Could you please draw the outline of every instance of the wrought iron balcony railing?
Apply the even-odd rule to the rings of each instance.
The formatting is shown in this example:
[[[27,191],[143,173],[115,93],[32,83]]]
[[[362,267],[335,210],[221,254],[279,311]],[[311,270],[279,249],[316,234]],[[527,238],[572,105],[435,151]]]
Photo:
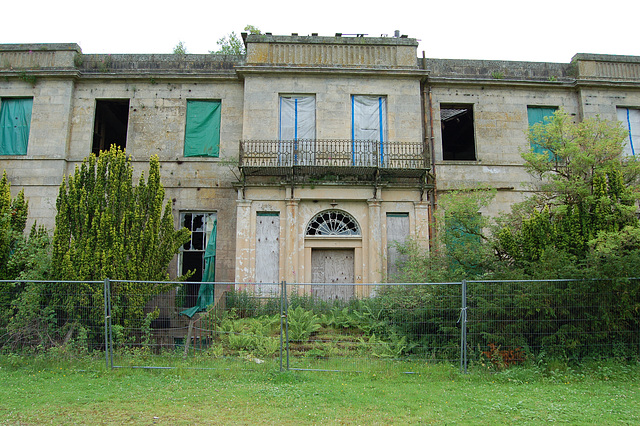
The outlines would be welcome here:
[[[299,140],[295,141],[261,140],[246,140],[240,142],[240,153],[239,164],[246,176],[256,175],[318,174],[327,173],[360,175],[375,172],[382,174],[404,176],[422,176],[428,168],[426,153],[422,142],[383,142],[363,140]]]

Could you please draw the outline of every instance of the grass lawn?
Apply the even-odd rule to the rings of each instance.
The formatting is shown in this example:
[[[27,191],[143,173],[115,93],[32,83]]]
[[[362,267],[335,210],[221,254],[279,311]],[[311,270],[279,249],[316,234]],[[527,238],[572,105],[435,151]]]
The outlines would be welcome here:
[[[418,366],[415,374],[406,374],[402,364],[388,362],[385,369],[376,368],[360,373],[339,373],[294,371],[279,373],[275,361],[258,364],[240,360],[226,361],[217,370],[148,370],[127,368],[106,370],[102,361],[78,363],[34,360],[16,362],[16,358],[1,356],[0,361],[0,424],[221,424],[266,424],[289,425],[312,424],[535,424],[550,422],[577,424],[640,424],[640,365],[618,364],[611,362],[593,363],[573,370],[562,364],[555,366],[516,368],[497,373],[478,370],[466,375],[459,374],[457,367],[442,364]]]

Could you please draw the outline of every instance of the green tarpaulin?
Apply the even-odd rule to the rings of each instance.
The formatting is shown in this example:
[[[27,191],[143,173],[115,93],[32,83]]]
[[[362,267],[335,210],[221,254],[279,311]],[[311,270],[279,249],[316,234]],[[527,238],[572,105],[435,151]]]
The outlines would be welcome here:
[[[214,223],[205,251],[204,258],[205,265],[202,279],[202,283],[200,286],[196,303],[196,306],[187,309],[180,312],[181,315],[185,315],[191,318],[198,312],[205,311],[208,307],[214,303],[214,292],[215,272],[216,242],[217,224],[217,219]]]
[[[546,124],[545,118],[553,116],[557,109],[558,108],[552,107],[528,107],[528,121],[530,127],[538,123]],[[533,142],[531,145],[533,152],[540,154],[548,153],[550,160],[554,159],[553,155],[548,150],[543,148],[539,145]]]
[[[2,98],[0,108],[0,155],[26,155],[29,135],[33,101],[33,98],[22,98],[18,99]]]
[[[220,132],[220,101],[188,100],[187,107],[184,152],[185,157],[202,156],[219,157]]]

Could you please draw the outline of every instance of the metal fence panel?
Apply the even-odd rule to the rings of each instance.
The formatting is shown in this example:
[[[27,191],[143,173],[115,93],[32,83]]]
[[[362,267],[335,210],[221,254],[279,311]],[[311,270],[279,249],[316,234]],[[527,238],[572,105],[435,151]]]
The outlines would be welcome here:
[[[294,284],[287,286],[288,301],[287,312],[289,350],[287,364],[291,369],[312,370],[361,371],[377,365],[383,369],[386,362],[403,362],[407,371],[415,370],[416,366],[428,362],[457,362],[460,358],[460,325],[461,288],[460,283],[427,285],[405,284],[347,285],[352,287],[349,292],[334,290],[345,284],[314,284]],[[339,298],[346,294],[354,295],[349,298]]]
[[[109,367],[189,368],[223,368],[230,362],[269,363],[281,369],[360,371],[384,367],[390,362],[403,362],[408,372],[424,362],[458,362],[464,372],[469,364],[500,368],[516,364],[557,359],[579,362],[590,358],[640,359],[640,279],[617,279],[613,280],[475,281],[457,283],[347,285],[343,284],[229,283],[207,283],[215,303],[189,318],[184,312],[198,303],[201,283],[175,282],[134,282],[114,280],[80,282],[62,281],[0,281],[3,291],[0,295],[0,350],[4,353],[38,354],[49,353],[55,356],[103,356]]]
[[[471,360],[499,368],[532,360],[541,361],[552,359],[575,361],[616,357],[626,359],[638,358],[640,354],[640,281],[636,279],[620,279],[616,280],[555,280],[533,281],[478,281],[468,283],[468,323],[468,352]]]

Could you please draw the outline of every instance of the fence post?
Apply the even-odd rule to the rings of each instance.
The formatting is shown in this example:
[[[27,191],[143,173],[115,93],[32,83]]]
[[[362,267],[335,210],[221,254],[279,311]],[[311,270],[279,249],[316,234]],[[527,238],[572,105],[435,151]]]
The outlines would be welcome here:
[[[104,327],[105,343],[105,352],[106,368],[113,367],[113,356],[112,347],[113,343],[112,338],[112,329],[111,306],[110,282],[109,278],[105,278],[104,283],[104,294],[103,292],[104,300],[104,319],[105,323]]]
[[[281,281],[280,284],[280,350],[279,354],[280,368],[280,372],[284,371],[283,370],[283,345],[284,323],[284,308],[283,304],[284,286],[284,281]]]
[[[461,310],[460,314],[461,332],[460,365],[461,373],[467,374],[467,309],[467,284],[466,280],[462,280],[461,299]]]
[[[289,370],[289,354],[290,356],[289,347],[288,324],[288,306],[287,289],[287,285],[286,281],[283,281],[284,293],[285,320],[285,329],[286,351],[286,368],[288,372]]]

